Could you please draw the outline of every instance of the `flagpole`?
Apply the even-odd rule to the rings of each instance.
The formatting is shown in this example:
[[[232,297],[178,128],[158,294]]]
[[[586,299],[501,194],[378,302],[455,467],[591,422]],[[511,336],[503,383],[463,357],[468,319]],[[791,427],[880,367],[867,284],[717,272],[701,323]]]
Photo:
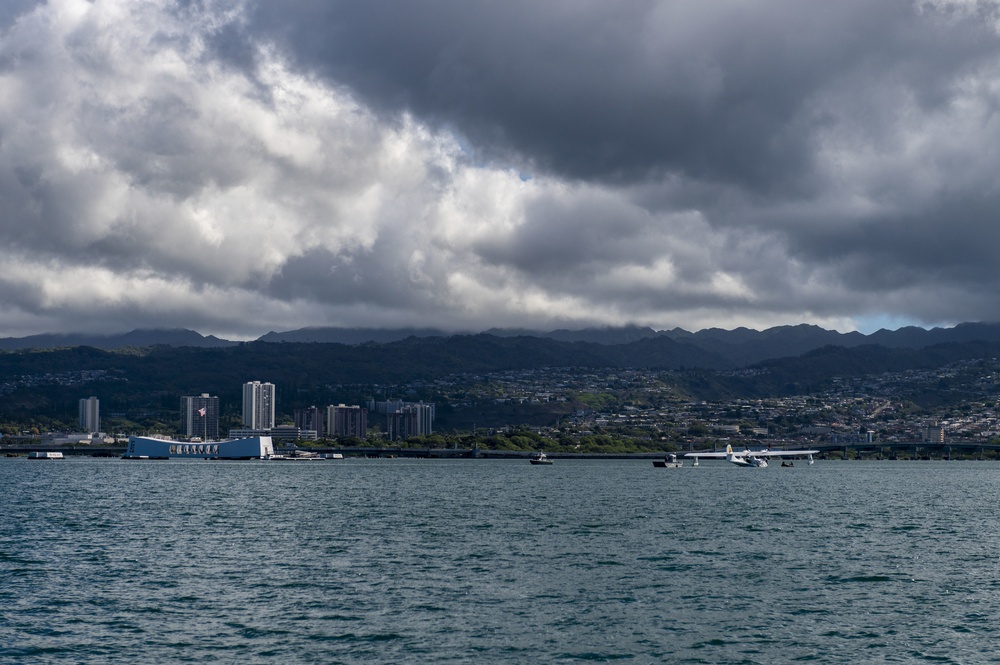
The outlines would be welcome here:
[[[203,436],[202,441],[205,442],[207,441],[207,403],[202,407],[196,411],[203,420]]]

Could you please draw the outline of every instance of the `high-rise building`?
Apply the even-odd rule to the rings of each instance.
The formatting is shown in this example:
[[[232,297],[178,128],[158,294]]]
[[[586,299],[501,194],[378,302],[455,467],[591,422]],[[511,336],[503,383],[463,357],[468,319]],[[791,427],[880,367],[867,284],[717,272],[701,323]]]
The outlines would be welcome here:
[[[435,404],[421,402],[417,403],[398,400],[377,401],[373,399],[367,402],[369,411],[379,414],[380,420],[384,422],[386,435],[391,440],[405,439],[414,436],[429,435],[433,433],[433,422],[435,418]]]
[[[315,406],[312,406],[306,409],[296,409],[294,413],[294,418],[295,426],[303,430],[310,430],[315,431],[318,437],[323,437],[325,433],[325,429],[323,425],[323,410]]]
[[[936,422],[935,425],[927,426],[924,431],[924,442],[939,443],[945,443],[945,428]]]
[[[259,381],[254,381],[243,384],[243,427],[258,430],[269,430],[274,426],[275,416],[275,386],[271,383],[263,383]]]
[[[219,398],[203,392],[200,396],[189,396],[181,397],[180,404],[180,413],[181,431],[185,437],[190,438],[198,437],[204,440],[211,440],[218,439],[219,433]]]
[[[386,432],[389,439],[394,440],[406,439],[415,436],[423,436],[432,434],[433,430],[434,410],[434,405],[422,403],[405,403],[400,409],[386,414]]]
[[[99,401],[97,397],[93,396],[79,400],[79,426],[81,431],[92,433],[100,432],[100,418]]]
[[[367,431],[367,410],[357,406],[349,406],[340,404],[335,406],[331,405],[327,407],[327,413],[328,435],[340,437],[355,437],[361,439],[365,438]]]

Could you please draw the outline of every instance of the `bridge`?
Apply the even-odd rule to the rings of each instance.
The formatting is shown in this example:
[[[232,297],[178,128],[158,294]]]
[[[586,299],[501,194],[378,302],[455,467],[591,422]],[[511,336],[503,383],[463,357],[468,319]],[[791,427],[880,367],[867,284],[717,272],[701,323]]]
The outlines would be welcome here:
[[[870,459],[909,460],[1000,459],[1000,445],[969,441],[928,442],[924,441],[894,441],[888,442],[815,443],[774,446],[769,447],[777,451],[784,449],[810,449],[819,451],[814,457],[821,459]],[[761,445],[750,445],[750,449],[760,449]],[[734,450],[738,450],[738,446],[733,444]]]
[[[969,441],[955,441],[935,442],[911,441],[902,442],[844,443],[811,445],[812,448],[820,451],[817,457],[824,459],[907,459],[916,460],[939,459],[949,460],[956,459],[1000,459],[1000,445]]]

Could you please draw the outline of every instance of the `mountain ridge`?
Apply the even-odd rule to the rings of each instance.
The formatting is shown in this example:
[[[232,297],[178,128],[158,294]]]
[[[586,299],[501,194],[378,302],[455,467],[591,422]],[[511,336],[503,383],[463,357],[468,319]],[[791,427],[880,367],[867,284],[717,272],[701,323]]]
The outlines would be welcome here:
[[[740,367],[780,358],[795,357],[828,346],[851,348],[867,345],[875,345],[893,349],[919,349],[944,343],[985,342],[1000,342],[1000,323],[968,322],[951,327],[926,329],[912,326],[893,330],[882,329],[867,335],[855,331],[844,333],[810,324],[778,326],[759,331],[743,327],[732,329],[710,328],[692,332],[680,328],[658,331],[651,328],[632,325],[574,330],[560,329],[549,331],[493,328],[480,333],[455,333],[432,328],[377,329],[373,328],[311,327],[281,332],[271,331],[258,338],[254,343],[340,344],[352,346],[369,344],[386,345],[409,339],[447,338],[483,335],[499,338],[535,338],[567,343],[583,343],[614,347],[667,339],[678,345],[667,352],[654,345],[649,347],[650,353],[663,354],[667,365],[714,368],[724,365]],[[183,328],[161,329],[138,329],[118,335],[89,335],[81,333],[44,334],[18,338],[0,338],[0,351],[67,348],[87,346],[105,350],[116,350],[130,347],[147,348],[157,346],[209,348],[223,348],[247,343],[227,340]],[[678,361],[686,354],[687,362]]]
[[[34,335],[18,338],[12,337],[0,338],[0,351],[15,351],[31,349],[51,349],[87,346],[105,350],[114,350],[129,347],[138,347],[142,348],[160,345],[179,347],[190,346],[209,348],[233,346],[239,343],[219,338],[212,335],[205,336],[192,330],[181,328],[168,329],[136,329],[120,334],[52,333]]]

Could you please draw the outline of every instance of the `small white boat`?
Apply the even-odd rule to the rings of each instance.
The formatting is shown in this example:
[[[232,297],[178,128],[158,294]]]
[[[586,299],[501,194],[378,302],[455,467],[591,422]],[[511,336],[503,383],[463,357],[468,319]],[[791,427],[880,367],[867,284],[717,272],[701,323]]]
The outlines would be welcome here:
[[[540,452],[529,460],[532,465],[550,465],[553,463],[552,460],[547,457],[544,452]]]
[[[59,452],[43,452],[33,451],[28,454],[28,459],[45,459],[49,460],[64,459],[63,453]]]
[[[653,466],[660,468],[679,468],[683,466],[683,462],[678,460],[676,454],[670,453],[662,460],[657,460],[653,461]]]
[[[328,458],[317,453],[309,451],[294,450],[289,454],[272,454],[261,457],[262,460],[273,461],[324,461]]]

